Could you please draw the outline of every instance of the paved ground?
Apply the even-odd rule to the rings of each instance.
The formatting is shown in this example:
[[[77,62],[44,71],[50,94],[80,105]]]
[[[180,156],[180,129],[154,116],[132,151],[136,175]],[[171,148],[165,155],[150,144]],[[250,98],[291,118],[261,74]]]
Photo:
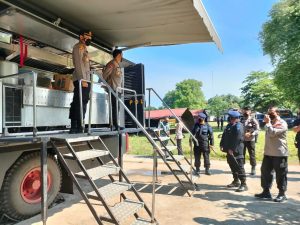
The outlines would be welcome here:
[[[198,181],[200,189],[194,193],[194,197],[188,197],[178,188],[173,189],[176,182],[174,177],[168,174],[160,174],[159,179],[161,183],[158,185],[156,199],[156,217],[161,225],[167,225],[171,224],[182,225],[194,225],[198,224],[209,225],[254,225],[276,224],[281,225],[296,224],[300,224],[300,165],[289,165],[289,177],[287,194],[289,199],[284,203],[277,203],[270,201],[259,201],[252,196],[261,191],[260,184],[260,174],[253,176],[248,176],[248,181],[249,191],[240,194],[226,188],[225,185],[233,181],[228,166],[225,161],[212,161],[212,176],[207,176],[202,174]],[[66,201],[50,209],[47,225],[56,225],[60,224],[77,225],[97,225],[88,209],[81,199],[78,195],[64,195]],[[137,182],[136,186],[147,203],[151,208],[151,185],[146,185],[152,181],[151,175],[152,161],[144,158],[131,156],[126,156],[125,161],[125,168],[129,175],[130,181]],[[40,215],[29,220],[20,223],[17,225],[27,225],[29,224],[40,225]],[[165,166],[159,162],[159,170],[166,171]],[[277,195],[276,184],[271,191],[274,196]],[[250,172],[250,166],[246,164],[246,171]]]

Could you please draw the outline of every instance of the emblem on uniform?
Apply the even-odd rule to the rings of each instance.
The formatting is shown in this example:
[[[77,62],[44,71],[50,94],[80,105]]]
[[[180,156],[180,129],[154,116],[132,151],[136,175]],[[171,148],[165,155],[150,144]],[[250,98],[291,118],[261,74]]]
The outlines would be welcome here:
[[[84,44],[80,44],[79,46],[79,50],[82,51],[84,50]]]

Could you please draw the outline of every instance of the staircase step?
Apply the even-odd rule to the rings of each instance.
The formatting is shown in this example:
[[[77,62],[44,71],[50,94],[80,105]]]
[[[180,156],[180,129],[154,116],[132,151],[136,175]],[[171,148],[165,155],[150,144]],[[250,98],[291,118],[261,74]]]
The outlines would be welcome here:
[[[132,184],[130,184],[122,182],[114,182],[98,189],[100,193],[103,197],[105,200],[109,200],[108,199],[119,195],[124,192],[128,190],[132,187]],[[98,199],[98,197],[95,192],[95,191],[88,194],[89,199],[90,198],[99,200]]]
[[[190,173],[190,169],[191,169],[190,165],[181,165],[182,170],[187,173]],[[182,171],[177,167],[177,168],[173,170],[178,173],[182,173]]]
[[[115,216],[118,222],[120,222],[124,220],[135,213],[139,211],[138,210],[144,207],[144,203],[130,200],[127,199],[123,201],[119,203],[118,203],[113,207],[111,209],[112,212]],[[108,217],[107,215],[106,217]]]
[[[193,173],[192,178],[192,182],[194,183],[201,177],[198,175],[194,175]],[[181,182],[185,183],[189,183],[189,184],[191,183],[187,180],[181,180]],[[191,180],[190,174],[189,177]],[[185,179],[187,179],[186,177]]]
[[[100,178],[102,178],[109,175],[116,174],[119,172],[120,168],[115,166],[102,165],[104,166],[99,166],[94,168],[88,169],[87,172],[92,180],[96,180]],[[84,174],[83,172],[79,172],[74,175],[79,178],[88,179]]]
[[[109,154],[109,151],[105,150],[101,150],[91,149],[92,150],[87,150],[76,152],[75,153],[77,157],[78,157],[80,161],[82,161],[99,157],[104,156]],[[75,160],[75,159],[72,154],[73,153],[69,153],[67,154],[63,154],[64,158],[69,159]]]
[[[81,136],[84,135],[88,135],[86,134],[70,134],[68,138],[65,140],[69,142],[69,143],[82,142],[87,141],[98,140],[99,138],[99,136]]]
[[[131,225],[152,225],[155,223],[151,223],[151,221],[141,218],[139,218],[135,220]]]
[[[182,155],[173,155],[173,156],[177,162],[178,162],[184,159],[184,156]],[[165,159],[168,161],[174,161],[174,159],[170,156]]]
[[[166,148],[170,151],[177,150],[178,149],[177,146],[171,145],[173,146],[166,146]],[[164,146],[163,148],[162,146],[161,150],[165,150]]]
[[[160,138],[154,137],[153,140],[157,141],[161,140],[159,141],[163,141],[170,140],[170,137],[158,137]]]
[[[162,128],[150,128],[150,130],[155,132],[162,131],[164,129]]]

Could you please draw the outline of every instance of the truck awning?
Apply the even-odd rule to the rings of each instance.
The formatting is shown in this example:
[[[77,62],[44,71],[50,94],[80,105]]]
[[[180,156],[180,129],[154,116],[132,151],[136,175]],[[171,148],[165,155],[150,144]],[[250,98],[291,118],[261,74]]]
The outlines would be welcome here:
[[[154,46],[206,42],[214,42],[221,51],[221,42],[201,0],[87,0],[83,1],[65,0],[45,0],[41,1],[31,0],[6,0],[1,2],[8,2],[41,17],[45,19],[61,19],[60,25],[76,33],[74,28],[81,29],[91,29],[94,34],[94,40],[110,48],[117,47]]]

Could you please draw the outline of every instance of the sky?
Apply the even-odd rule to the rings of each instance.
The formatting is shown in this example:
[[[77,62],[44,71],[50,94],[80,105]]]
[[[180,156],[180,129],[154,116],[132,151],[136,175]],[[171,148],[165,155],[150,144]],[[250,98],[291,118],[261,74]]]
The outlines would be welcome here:
[[[125,52],[124,57],[136,63],[143,63],[145,66],[145,78],[146,87],[153,87],[162,98],[169,91],[175,89],[175,84],[186,79],[195,79],[203,82],[202,90],[205,96],[206,100],[216,95],[229,94],[240,96],[240,89],[243,85],[243,81],[252,70],[272,71],[272,67],[269,56],[264,55],[258,38],[264,22],[268,20],[269,11],[278,0],[202,0],[203,3],[210,17],[221,40],[223,49],[223,53],[219,51],[214,43],[201,43],[159,47],[144,47],[131,50]],[[161,105],[158,100],[154,100],[151,104],[157,107]]]

